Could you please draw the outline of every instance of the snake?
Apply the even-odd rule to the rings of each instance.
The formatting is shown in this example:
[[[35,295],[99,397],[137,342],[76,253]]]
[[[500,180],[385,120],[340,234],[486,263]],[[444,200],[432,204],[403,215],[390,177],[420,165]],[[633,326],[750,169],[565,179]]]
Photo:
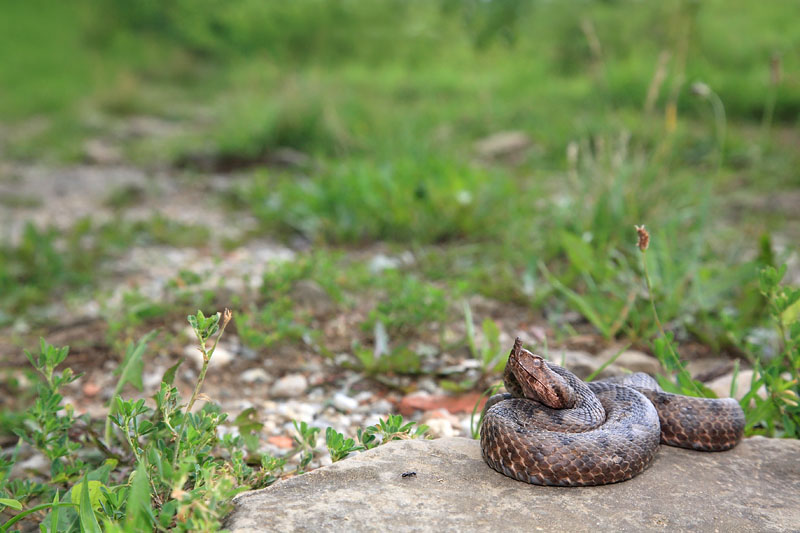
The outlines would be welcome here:
[[[483,458],[491,468],[511,478],[536,485],[575,486],[603,485],[628,480],[645,470],[652,462],[661,444],[703,451],[722,451],[732,449],[742,438],[745,422],[743,410],[734,398],[698,398],[664,392],[656,380],[647,374],[641,373],[586,383],[569,371],[523,348],[521,339],[517,337],[502,376],[507,392],[494,395],[485,404],[480,432],[480,441]]]

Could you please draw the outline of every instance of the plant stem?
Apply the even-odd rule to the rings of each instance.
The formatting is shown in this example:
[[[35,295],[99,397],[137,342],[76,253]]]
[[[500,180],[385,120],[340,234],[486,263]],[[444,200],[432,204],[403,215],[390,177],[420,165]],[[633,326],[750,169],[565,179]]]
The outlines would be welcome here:
[[[195,387],[189,402],[187,405],[181,427],[179,437],[175,444],[175,449],[173,457],[173,464],[177,461],[180,448],[180,443],[183,439],[185,434],[187,423],[187,418],[191,416],[191,410],[198,396],[205,378],[210,361],[219,341],[222,336],[227,325],[231,318],[231,313],[229,309],[225,309],[222,318],[222,324],[213,345],[210,350],[206,349],[205,339],[202,338],[200,331],[194,329],[199,342],[200,349],[203,355],[203,364]]]
[[[721,170],[724,158],[724,150],[726,135],[726,115],[723,102],[717,94],[712,90],[709,96],[715,118],[715,125],[718,147],[717,173]]]
[[[655,303],[646,257],[646,249],[641,250],[644,275],[648,291],[648,295],[655,322],[660,333],[664,339],[668,348],[668,351],[673,358],[675,367],[679,373],[685,373],[686,371],[682,364],[678,355],[674,349],[670,340],[667,336],[664,328],[660,320]],[[687,377],[691,378],[687,381],[691,382],[697,393],[701,395],[701,391],[696,386],[690,376]]]

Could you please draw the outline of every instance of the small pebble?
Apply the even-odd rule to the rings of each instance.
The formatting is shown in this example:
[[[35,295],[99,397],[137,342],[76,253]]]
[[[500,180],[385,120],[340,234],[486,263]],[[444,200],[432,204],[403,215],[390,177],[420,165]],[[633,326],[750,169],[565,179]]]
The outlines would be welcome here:
[[[312,404],[294,401],[289,401],[278,404],[276,409],[277,413],[287,420],[294,420],[311,422],[321,410],[321,405],[317,404]]]
[[[385,399],[380,399],[370,404],[368,404],[367,409],[368,412],[374,414],[385,414],[393,412],[394,407],[392,403]]]
[[[457,434],[449,420],[442,418],[434,418],[427,421],[425,424],[429,426],[429,432],[435,437],[455,437]]]
[[[257,367],[256,368],[252,368],[245,371],[240,375],[240,380],[245,383],[266,383],[270,381],[270,376],[263,368]]]
[[[337,392],[332,399],[332,403],[335,408],[341,411],[346,412],[350,412],[358,408],[359,402],[355,399],[346,395],[345,393]]]
[[[354,396],[355,400],[361,403],[369,401],[374,395],[373,392],[369,391],[362,391],[360,392]]]
[[[281,449],[289,449],[293,447],[294,443],[293,439],[291,437],[284,435],[275,435],[267,438],[267,442]]]
[[[301,374],[289,374],[276,381],[270,390],[271,397],[288,398],[298,397],[302,395],[308,387],[308,383],[306,377]]]
[[[85,396],[90,397],[97,395],[101,391],[101,387],[94,382],[89,382],[84,385],[82,389]]]

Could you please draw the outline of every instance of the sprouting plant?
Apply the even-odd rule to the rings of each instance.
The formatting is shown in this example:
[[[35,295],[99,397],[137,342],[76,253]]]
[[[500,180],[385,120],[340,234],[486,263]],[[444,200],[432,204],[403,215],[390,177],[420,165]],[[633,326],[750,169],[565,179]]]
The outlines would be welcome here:
[[[310,463],[313,459],[317,438],[320,428],[316,427],[310,426],[304,421],[299,422],[293,421],[296,433],[293,437],[295,441],[296,445],[292,455],[296,453],[300,453],[300,460],[297,469],[298,473],[304,470]]]
[[[332,461],[336,462],[347,457],[351,453],[366,449],[364,445],[357,445],[353,438],[345,438],[344,435],[338,432],[330,426],[326,430],[326,444]]]
[[[471,354],[473,358],[481,363],[481,369],[484,374],[489,373],[497,372],[503,369],[508,358],[508,351],[503,349],[500,344],[500,330],[496,323],[492,320],[487,318],[482,323],[483,341],[479,346],[476,338],[475,329],[473,321],[471,309],[468,302],[465,300],[463,305],[467,342]]]
[[[87,423],[87,417],[76,417],[72,405],[63,405],[63,396],[59,393],[63,387],[81,377],[68,368],[58,373],[54,370],[67,358],[69,347],[57,348],[40,338],[40,351],[35,355],[26,350],[25,354],[29,361],[43,378],[37,385],[37,395],[34,404],[27,413],[25,429],[16,431],[20,437],[43,453],[51,463],[51,476],[55,482],[65,482],[75,480],[85,466],[84,462],[74,453],[81,447],[81,443],[71,438],[69,432],[79,419]]]
[[[415,422],[405,422],[402,415],[390,415],[386,418],[381,420],[375,425],[367,427],[359,437],[362,443],[368,448],[374,446],[369,446],[362,437],[368,435],[379,437],[382,444],[394,440],[406,440],[424,437],[429,428],[425,424],[419,425]],[[369,443],[373,442],[370,438]]]
[[[196,315],[189,315],[187,319],[193,330],[197,338],[203,358],[201,370],[194,390],[185,411],[190,413],[205,379],[210,360],[227,325],[231,321],[232,314],[229,309],[225,309],[223,314],[217,313],[209,317],[205,317],[199,309]],[[212,346],[209,349],[205,344],[218,332],[219,332]],[[184,423],[180,434],[179,439],[183,438],[187,427]],[[178,452],[177,447],[173,461],[177,460]],[[219,323],[222,318],[222,324]]]
[[[447,303],[444,290],[428,282],[423,281],[412,275],[400,275],[396,273],[387,273],[385,282],[386,296],[375,306],[361,326],[364,331],[371,331],[378,322],[382,323],[390,334],[408,334],[426,326],[441,322],[446,319]]]

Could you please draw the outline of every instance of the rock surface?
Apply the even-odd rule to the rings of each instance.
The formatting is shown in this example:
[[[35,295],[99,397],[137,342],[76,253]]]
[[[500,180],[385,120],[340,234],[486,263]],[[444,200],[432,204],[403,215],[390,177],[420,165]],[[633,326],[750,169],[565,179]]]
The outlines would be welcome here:
[[[285,480],[265,489],[242,494],[235,500],[236,506],[225,526],[235,533],[262,531],[667,531],[771,532],[800,530],[800,441],[759,438],[747,439],[730,452],[704,453],[662,446],[651,468],[629,481],[607,486],[575,488],[541,487],[517,482],[490,469],[482,460],[478,442],[458,437],[427,441],[396,441],[307,474]],[[401,477],[411,470],[417,475]]]

